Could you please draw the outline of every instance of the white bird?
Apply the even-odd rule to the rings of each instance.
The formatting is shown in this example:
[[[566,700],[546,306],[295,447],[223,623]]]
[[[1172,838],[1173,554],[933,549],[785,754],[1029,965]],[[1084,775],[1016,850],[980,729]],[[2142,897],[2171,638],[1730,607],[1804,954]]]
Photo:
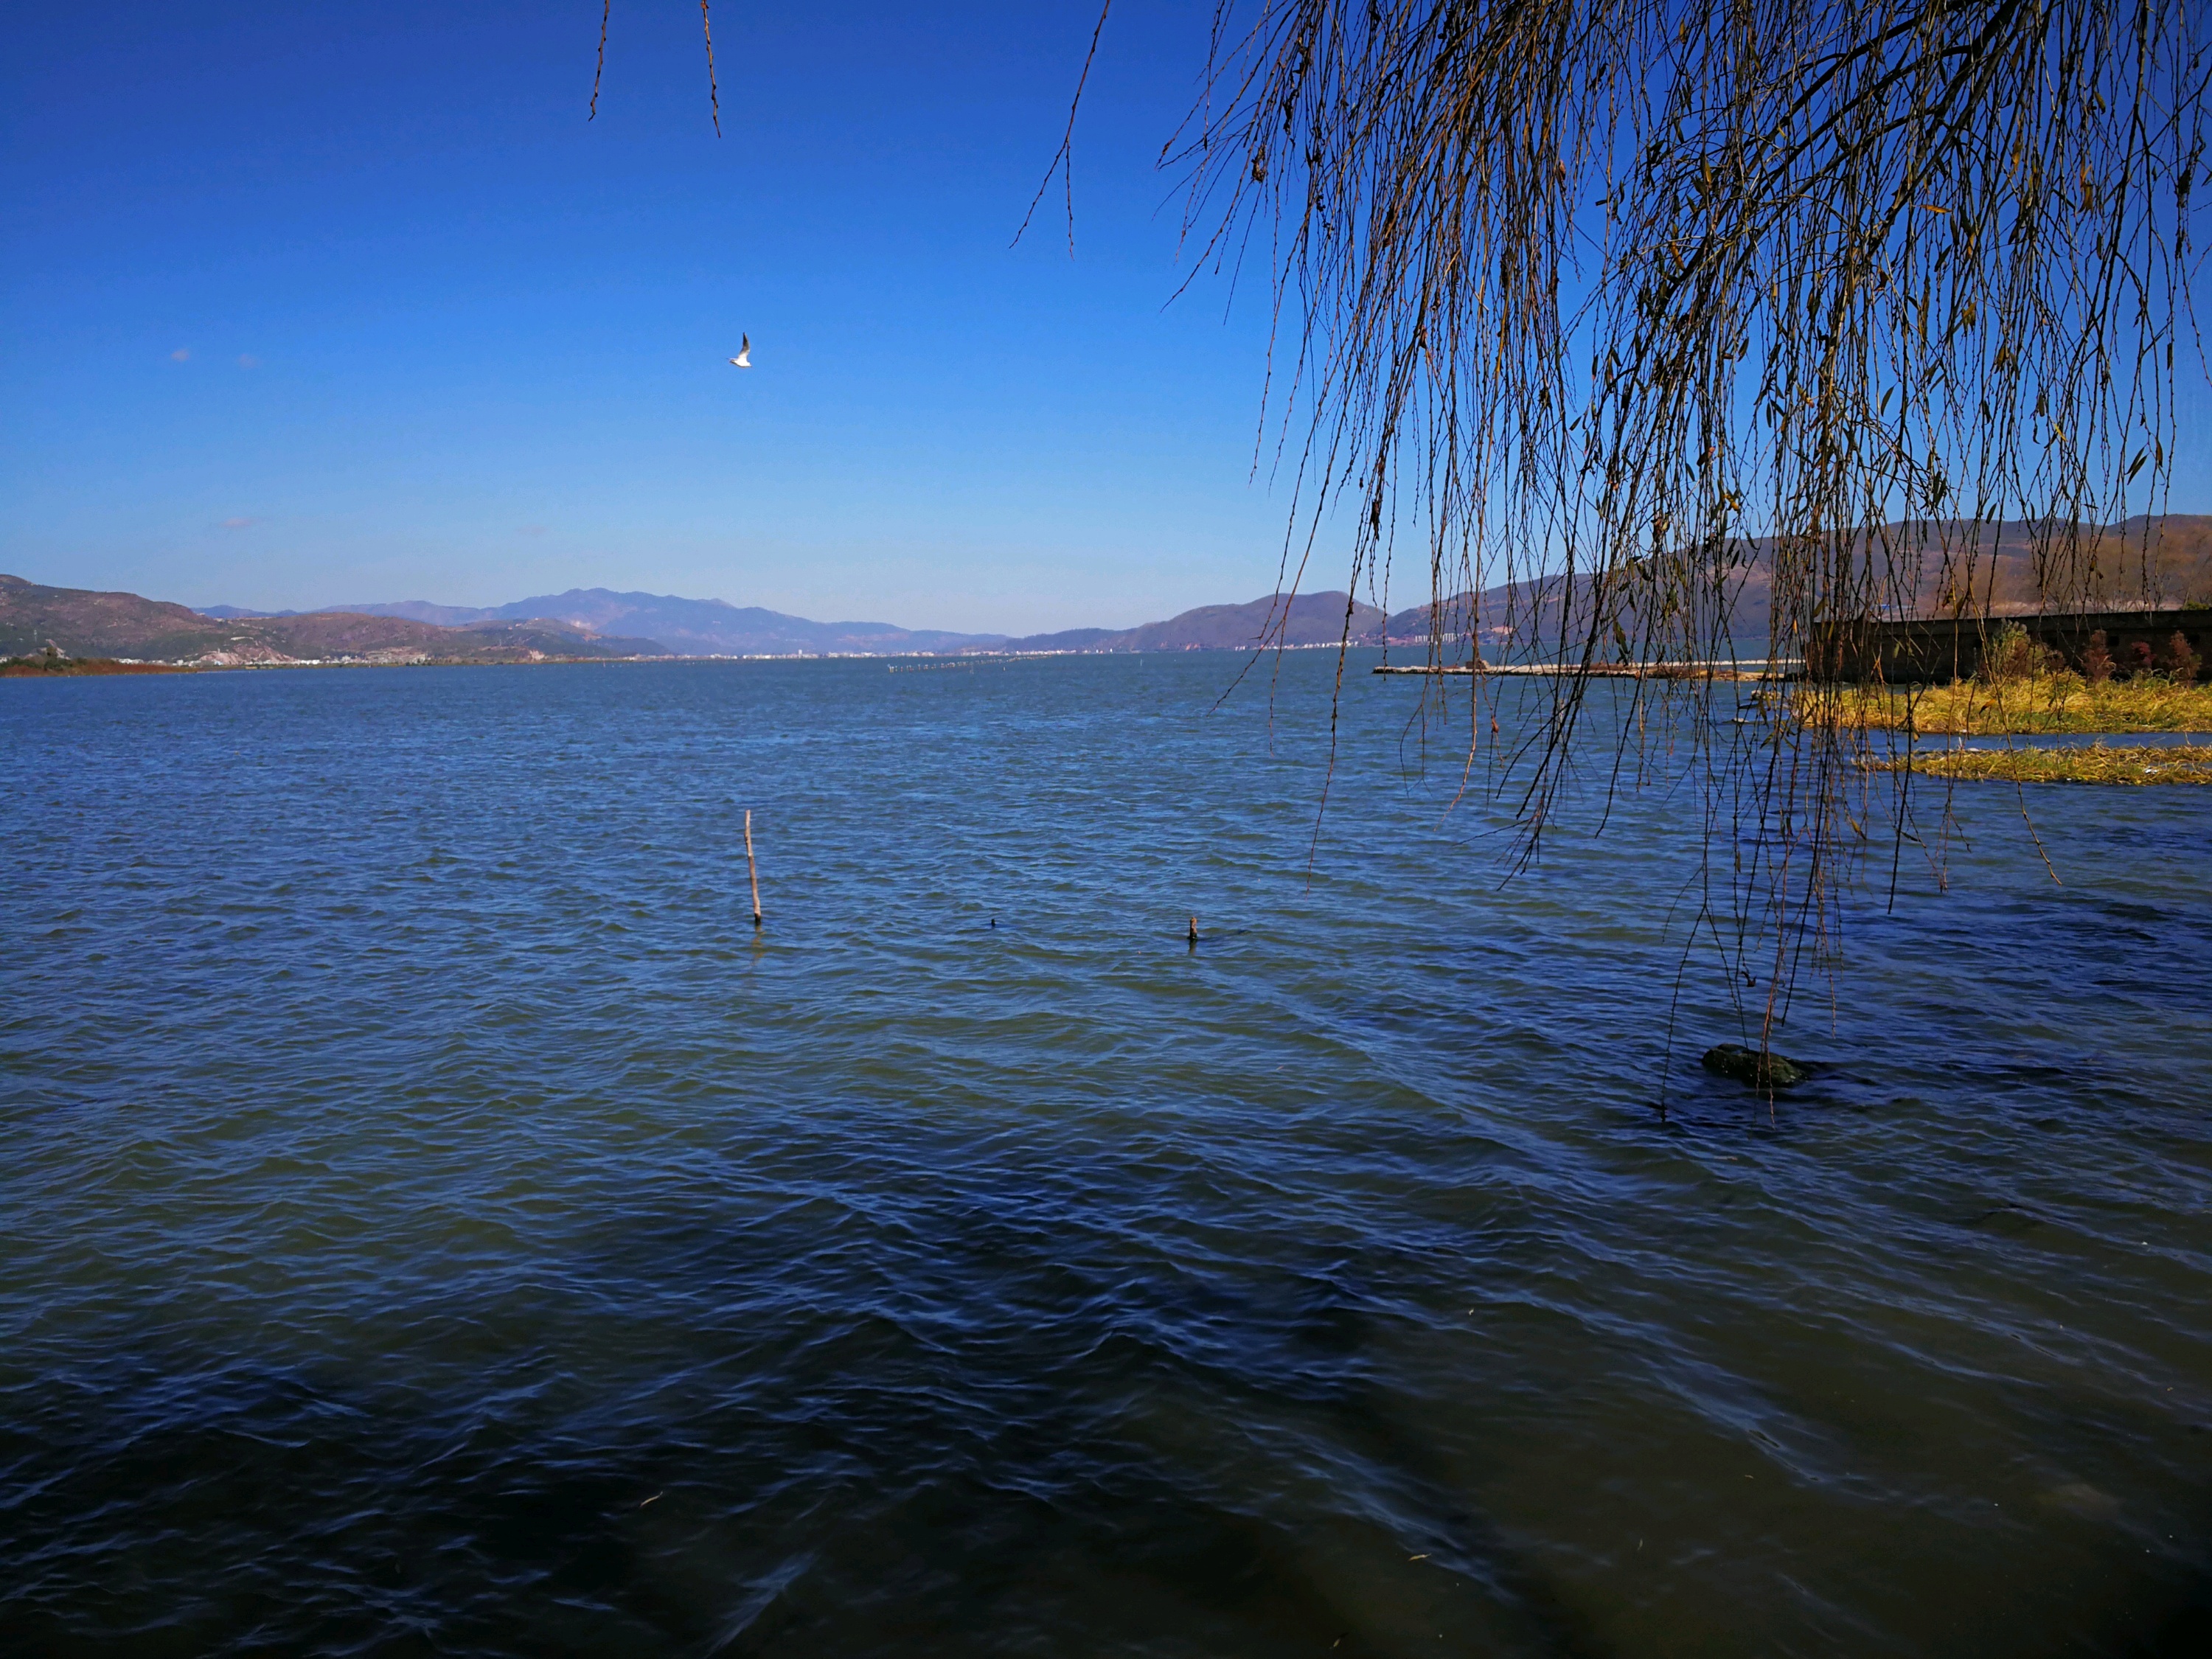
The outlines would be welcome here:
[[[728,360],[732,365],[743,368],[750,368],[749,335],[741,335],[741,345],[739,353],[735,356]]]

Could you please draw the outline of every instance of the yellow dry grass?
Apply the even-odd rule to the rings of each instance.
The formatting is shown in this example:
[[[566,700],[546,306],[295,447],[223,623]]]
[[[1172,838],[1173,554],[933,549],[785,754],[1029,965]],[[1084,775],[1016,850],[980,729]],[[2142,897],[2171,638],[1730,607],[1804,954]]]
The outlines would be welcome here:
[[[1913,755],[1911,763],[1914,772],[1951,780],[2020,782],[2141,785],[2169,784],[2212,784],[2212,745],[2133,746],[2116,749],[2100,743],[2087,747],[1936,750]],[[1907,763],[1902,757],[1887,762],[1869,761],[1872,769],[1899,771]]]
[[[2184,685],[2156,676],[2091,684],[2070,672],[1993,683],[1977,679],[1911,690],[1820,688],[1809,692],[1814,702],[1808,714],[1819,720],[1930,734],[1978,736],[2047,733],[2212,732],[2212,686]]]

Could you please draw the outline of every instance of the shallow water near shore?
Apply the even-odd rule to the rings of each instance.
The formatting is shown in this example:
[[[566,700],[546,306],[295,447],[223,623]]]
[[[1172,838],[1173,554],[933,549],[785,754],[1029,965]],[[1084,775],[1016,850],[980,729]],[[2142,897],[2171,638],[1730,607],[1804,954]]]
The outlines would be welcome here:
[[[1850,915],[1832,1000],[1814,974],[1778,1047],[1824,1069],[1773,1104],[1697,1066],[1699,1049],[1746,1035],[1713,969],[1679,973],[1697,802],[1679,787],[1621,794],[1601,837],[1601,763],[1540,862],[1503,883],[1510,801],[1461,784],[1449,733],[1415,774],[1417,683],[1347,672],[1328,811],[1316,838],[1336,660],[1297,653],[1216,707],[1237,666],[1223,655],[1049,659],[902,673],[860,661],[302,672],[0,686],[9,946],[0,981],[0,1649],[12,1654],[2157,1654],[2200,1651],[2212,1625],[2212,808],[2197,790],[2029,791],[2053,884],[2008,787],[1960,787],[1946,891],[1910,848],[1893,913],[1874,893]],[[767,926],[750,927],[741,823],[751,808]]]

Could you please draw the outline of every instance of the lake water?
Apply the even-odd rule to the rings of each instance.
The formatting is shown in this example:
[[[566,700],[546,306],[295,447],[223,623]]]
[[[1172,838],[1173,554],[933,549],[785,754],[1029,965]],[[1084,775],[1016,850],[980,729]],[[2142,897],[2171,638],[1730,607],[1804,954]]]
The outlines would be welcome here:
[[[1704,1046],[1744,1035],[1717,973],[1693,963],[1670,1031],[1697,808],[1681,789],[1627,793],[1595,839],[1603,768],[1540,863],[1501,885],[1509,806],[1460,783],[1448,743],[1414,775],[1416,682],[1347,675],[1330,811],[1316,835],[1335,661],[1310,652],[1215,709],[1236,664],[1213,653],[890,672],[872,661],[310,672],[0,684],[8,948],[0,980],[0,1649],[10,1654],[2027,1655],[2212,1652],[2212,797],[2188,789],[2031,791],[2055,886],[2006,787],[1960,787],[1947,892],[1910,848],[1898,908],[1854,910],[1832,988],[1814,974],[1778,1047],[1830,1067],[1774,1106],[1695,1065]],[[767,926],[750,927],[741,823],[751,808]]]

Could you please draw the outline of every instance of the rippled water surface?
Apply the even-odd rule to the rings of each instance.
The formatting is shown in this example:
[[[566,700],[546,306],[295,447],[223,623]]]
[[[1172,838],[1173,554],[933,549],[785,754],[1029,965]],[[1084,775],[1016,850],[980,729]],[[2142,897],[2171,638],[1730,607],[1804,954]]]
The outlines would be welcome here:
[[[1668,1046],[1694,805],[1679,790],[1628,794],[1593,840],[1602,771],[1541,863],[1501,887],[1504,811],[1446,764],[1407,775],[1414,684],[1349,674],[1330,808],[1310,863],[1334,661],[1308,653],[1222,708],[1228,658],[1067,659],[899,673],[860,662],[296,672],[0,684],[8,942],[0,996],[0,1650],[11,1654],[2036,1654],[2212,1652],[2211,800],[2197,790],[2031,791],[2055,886],[2006,787],[1961,787],[1948,893],[1909,847],[1899,909],[1856,912],[1834,985],[1800,1004],[1781,1046],[1829,1067],[1775,1109],[1694,1065],[1699,1048],[1742,1034],[1716,975],[1694,966]],[[750,926],[741,820],[751,808],[768,925]]]

